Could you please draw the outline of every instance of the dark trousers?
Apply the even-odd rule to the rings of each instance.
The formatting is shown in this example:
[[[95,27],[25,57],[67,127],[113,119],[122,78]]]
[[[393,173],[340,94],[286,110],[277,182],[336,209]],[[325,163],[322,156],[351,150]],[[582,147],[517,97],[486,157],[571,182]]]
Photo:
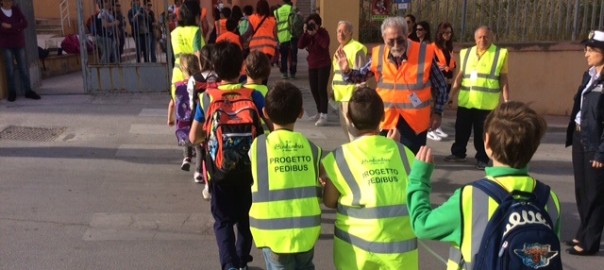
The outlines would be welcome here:
[[[417,134],[415,132],[406,122],[402,116],[399,116],[398,122],[396,127],[401,135],[400,139],[400,143],[404,145],[408,148],[416,155],[422,145],[426,145],[427,135],[427,130]],[[386,136],[389,130],[382,130],[380,134]]]
[[[309,83],[310,87],[316,106],[318,113],[327,114],[328,106],[328,101],[327,88],[331,70],[331,64],[327,66],[320,68],[309,69]]]
[[[288,58],[289,60],[289,73],[291,76],[295,76],[297,71],[297,62],[298,46],[297,48],[298,41],[296,38],[292,38],[289,42],[280,43],[279,50],[281,58],[280,65],[280,72],[283,74],[287,74],[288,70]]]
[[[248,262],[252,261],[250,254],[253,239],[250,231],[249,218],[249,212],[252,202],[250,186],[245,184],[239,185],[223,185],[214,183],[210,180],[210,192],[212,193],[211,204],[211,212],[215,221],[214,226],[214,230],[219,252],[222,269],[237,268],[246,267]],[[235,237],[234,226],[237,226],[237,237]]]
[[[149,56],[147,48],[148,46],[148,37],[145,33],[140,35],[136,35],[134,36],[135,42],[137,59],[137,63],[141,63],[141,55],[145,63],[149,61]]]
[[[592,151],[585,151],[579,132],[575,131],[573,136],[572,157],[575,181],[575,194],[580,220],[581,221],[575,237],[580,242],[580,246],[587,252],[598,252],[600,248],[600,241],[604,224],[604,169],[596,169],[592,167],[592,161],[596,152]]]
[[[490,112],[490,110],[469,109],[458,106],[455,127],[455,141],[451,148],[451,153],[456,156],[461,158],[466,157],[466,147],[473,130],[474,133],[474,146],[476,150],[475,160],[488,163],[489,159],[485,151],[483,135],[484,131],[484,124],[486,117]]]

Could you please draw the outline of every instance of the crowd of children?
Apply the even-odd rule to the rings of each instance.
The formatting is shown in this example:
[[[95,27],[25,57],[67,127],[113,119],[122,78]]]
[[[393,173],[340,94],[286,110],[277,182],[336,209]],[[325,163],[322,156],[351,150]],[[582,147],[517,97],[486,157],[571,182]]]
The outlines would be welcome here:
[[[169,103],[168,125],[176,127],[176,139],[185,151],[181,169],[189,171],[193,155],[196,165],[194,176],[196,182],[205,183],[203,197],[210,202],[222,270],[246,269],[253,259],[250,253],[253,241],[262,250],[267,269],[313,269],[314,248],[321,231],[321,202],[337,211],[334,234],[334,264],[336,269],[419,269],[417,238],[445,241],[454,244],[448,264],[449,269],[496,269],[483,266],[484,257],[493,262],[492,253],[508,256],[513,269],[549,267],[543,269],[560,269],[559,244],[552,243],[559,232],[559,203],[555,193],[528,174],[527,166],[545,131],[545,121],[526,105],[519,102],[504,103],[491,113],[485,122],[485,147],[495,166],[486,169],[486,179],[471,183],[455,191],[452,197],[440,207],[432,209],[429,198],[431,187],[432,156],[429,148],[422,147],[416,156],[398,140],[400,135],[394,128],[385,136],[380,135],[379,126],[384,117],[384,103],[375,90],[365,87],[355,90],[350,99],[346,116],[356,139],[323,156],[322,149],[295,130],[296,122],[303,114],[302,94],[295,85],[278,81],[270,90],[265,83],[271,72],[270,59],[264,54],[254,51],[244,58],[241,45],[231,38],[222,36],[231,33],[236,37],[234,21],[226,21],[227,32],[220,35],[216,44],[205,46],[196,53],[182,53],[177,60],[184,79],[175,83],[175,90]],[[499,225],[492,225],[491,219],[512,220],[514,214],[515,222],[507,225],[503,240],[510,239],[510,250],[506,249],[508,242],[492,247],[493,243],[482,241],[484,232],[499,232]],[[522,241],[523,235],[532,235],[531,242]],[[518,201],[524,201],[522,208],[514,208]]]

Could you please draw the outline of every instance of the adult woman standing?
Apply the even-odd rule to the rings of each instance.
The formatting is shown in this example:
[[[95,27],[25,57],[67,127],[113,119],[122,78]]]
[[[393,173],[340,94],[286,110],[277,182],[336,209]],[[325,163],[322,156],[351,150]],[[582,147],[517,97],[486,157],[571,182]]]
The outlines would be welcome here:
[[[317,13],[309,15],[305,20],[304,31],[298,43],[298,48],[307,50],[308,52],[309,82],[311,90],[317,109],[317,115],[312,118],[316,120],[315,126],[323,126],[327,124],[327,116],[328,102],[327,87],[330,75],[331,67],[331,62],[329,50],[330,39],[327,30],[321,27],[322,21],[321,17]]]
[[[572,158],[575,181],[575,194],[580,220],[580,224],[573,240],[565,242],[571,246],[567,251],[570,255],[595,255],[599,250],[604,220],[604,181],[604,140],[602,136],[604,132],[604,98],[603,94],[604,84],[604,31],[595,31],[590,34],[589,39],[583,42],[585,46],[585,57],[590,68],[584,73],[582,81],[575,96],[573,109],[567,131],[566,147],[572,145]]]
[[[426,21],[421,21],[415,25],[415,29],[413,33],[410,35],[410,39],[414,41],[422,43],[423,42],[427,43],[431,43],[431,35],[430,26],[428,22]]]
[[[276,38],[276,22],[275,17],[271,16],[269,4],[266,0],[258,0],[255,13],[248,17],[251,26],[248,30],[248,33],[244,34],[244,38],[250,36],[249,46],[250,52],[257,51],[261,52],[268,56],[269,60],[275,56],[277,39]]]
[[[435,55],[437,59],[437,63],[439,68],[443,73],[447,81],[448,86],[447,91],[447,98],[449,95],[454,71],[456,67],[456,62],[452,56],[453,46],[453,37],[454,35],[452,26],[449,22],[439,23],[437,30],[434,45],[435,51]],[[439,141],[443,138],[449,137],[440,127],[435,130],[428,132],[427,137],[432,140]]]
[[[25,88],[25,97],[32,99],[40,99],[40,96],[31,89],[31,85],[28,68],[25,55],[25,40],[24,31],[27,27],[27,21],[19,8],[13,5],[13,0],[0,0],[0,51],[5,59],[8,93],[8,101],[12,102],[16,100],[15,69],[13,63],[16,61],[21,80],[21,86]]]

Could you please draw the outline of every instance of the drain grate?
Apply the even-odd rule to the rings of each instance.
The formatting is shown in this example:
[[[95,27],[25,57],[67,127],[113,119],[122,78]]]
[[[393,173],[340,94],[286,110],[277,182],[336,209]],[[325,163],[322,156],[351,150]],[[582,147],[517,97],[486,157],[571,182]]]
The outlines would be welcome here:
[[[66,129],[66,127],[50,128],[31,127],[15,126],[9,126],[0,132],[0,139],[9,140],[31,141],[40,142],[46,142],[53,141],[61,135]]]

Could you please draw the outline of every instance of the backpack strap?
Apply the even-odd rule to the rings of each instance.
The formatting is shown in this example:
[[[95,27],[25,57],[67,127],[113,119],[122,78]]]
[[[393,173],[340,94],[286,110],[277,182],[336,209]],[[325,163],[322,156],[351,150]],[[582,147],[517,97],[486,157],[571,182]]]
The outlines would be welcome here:
[[[474,187],[479,189],[485,193],[490,197],[492,198],[499,204],[509,195],[508,191],[498,184],[488,179],[484,178],[479,180],[472,183],[471,185]]]
[[[536,185],[534,190],[533,193],[536,197],[536,200],[540,207],[544,208],[546,205],[549,199],[550,195],[550,187],[539,181],[535,179],[535,181]]]
[[[479,189],[495,200],[499,204],[510,194],[507,190],[500,185],[488,179],[484,178],[483,179],[476,181],[471,184],[474,187]],[[545,207],[549,198],[550,194],[550,187],[535,179],[536,186],[532,194],[535,194],[536,200],[540,207]]]

